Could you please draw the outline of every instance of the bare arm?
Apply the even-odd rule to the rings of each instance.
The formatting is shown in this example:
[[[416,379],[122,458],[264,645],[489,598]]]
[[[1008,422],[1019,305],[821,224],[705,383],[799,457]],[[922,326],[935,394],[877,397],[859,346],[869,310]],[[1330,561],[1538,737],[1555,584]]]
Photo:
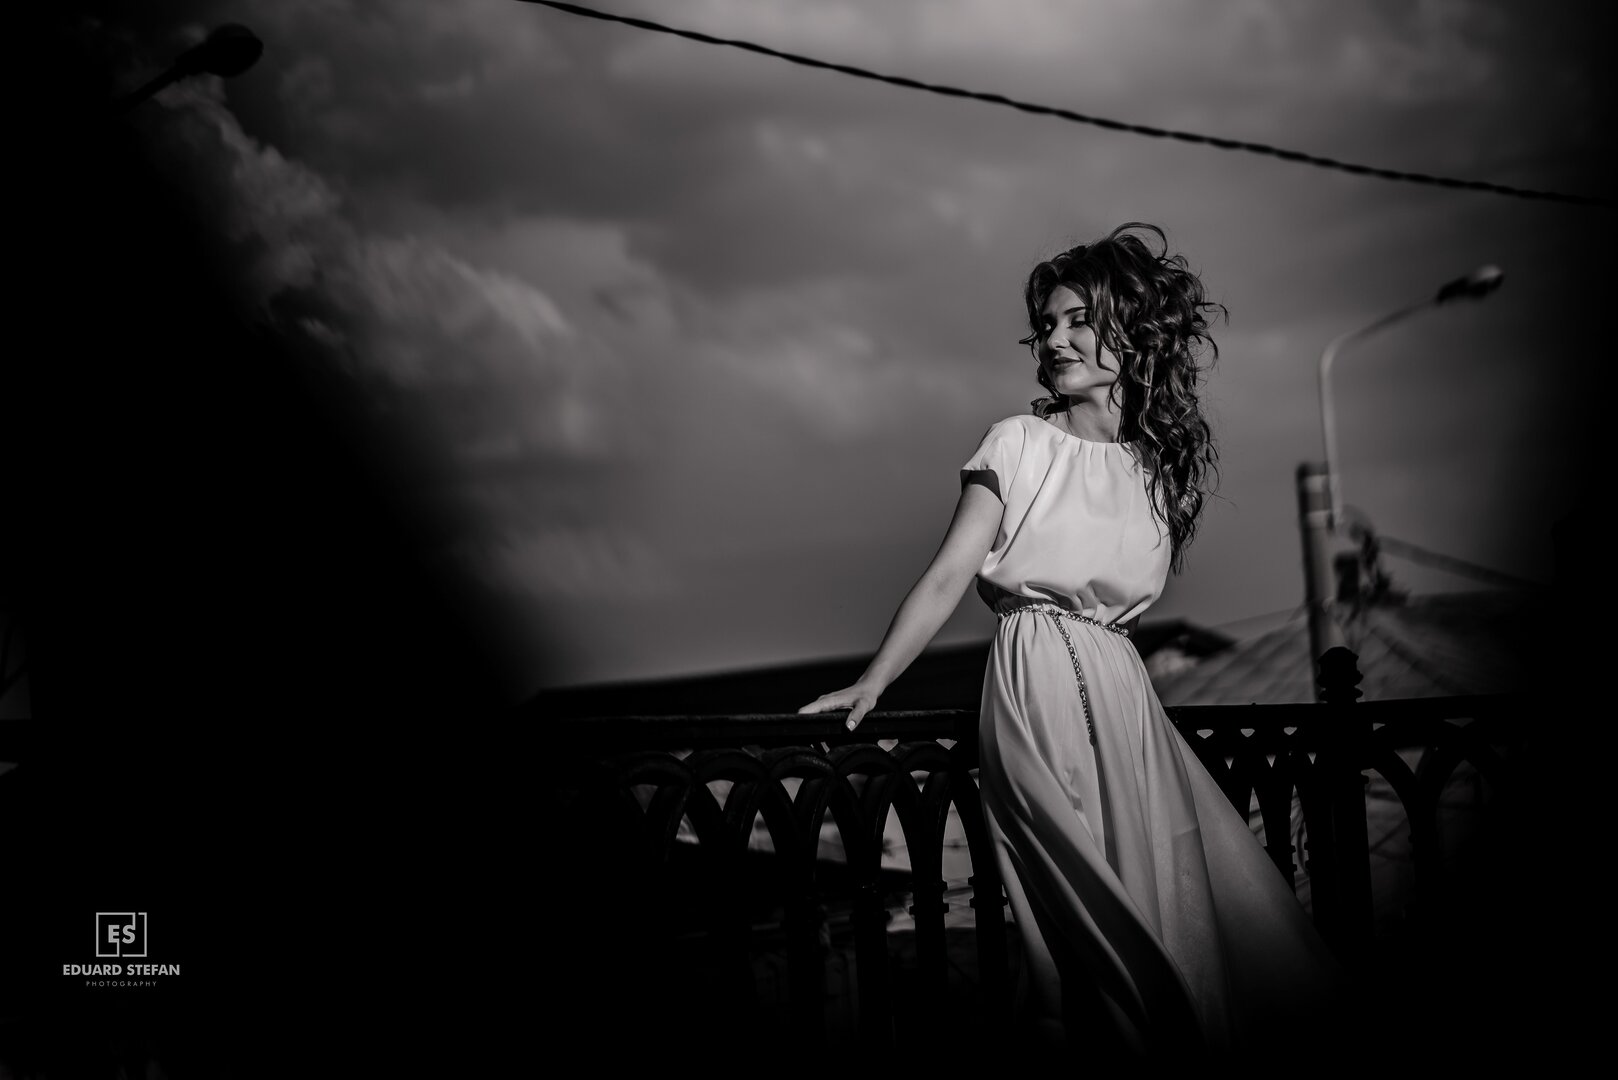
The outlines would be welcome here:
[[[913,662],[954,610],[966,588],[978,572],[998,530],[1003,508],[999,496],[979,483],[966,483],[940,549],[898,608],[876,654],[862,676],[852,686],[824,695],[799,710],[800,714],[850,709],[846,725],[851,731],[874,706],[879,695]]]

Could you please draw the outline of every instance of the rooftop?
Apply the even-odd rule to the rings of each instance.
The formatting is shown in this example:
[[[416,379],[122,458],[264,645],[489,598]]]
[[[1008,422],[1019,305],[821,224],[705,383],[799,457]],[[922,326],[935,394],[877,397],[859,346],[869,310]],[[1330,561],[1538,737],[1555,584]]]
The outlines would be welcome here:
[[[1357,654],[1364,701],[1524,691],[1556,644],[1548,630],[1542,603],[1525,593],[1490,591],[1408,597],[1395,596],[1339,607],[1339,623],[1349,648]],[[1306,702],[1314,698],[1306,612],[1302,608],[1282,625],[1154,679],[1154,684],[1164,705]]]

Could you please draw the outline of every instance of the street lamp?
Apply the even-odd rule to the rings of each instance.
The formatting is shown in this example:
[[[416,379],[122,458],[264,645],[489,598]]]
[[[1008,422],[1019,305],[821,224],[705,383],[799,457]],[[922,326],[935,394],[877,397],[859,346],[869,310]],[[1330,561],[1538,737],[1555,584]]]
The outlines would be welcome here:
[[[263,43],[250,29],[239,24],[225,24],[216,28],[201,42],[184,52],[163,72],[137,89],[117,100],[113,107],[114,115],[121,115],[171,84],[189,76],[206,73],[228,78],[236,76],[248,70],[262,55]]]
[[[1348,342],[1363,338],[1428,307],[1441,305],[1459,299],[1480,298],[1499,288],[1504,274],[1497,266],[1485,265],[1465,276],[1444,284],[1432,298],[1394,311],[1361,328],[1339,335],[1326,346],[1319,361],[1319,390],[1326,462],[1300,464],[1296,478],[1309,625],[1310,652],[1316,678],[1317,699],[1321,693],[1322,659],[1331,650],[1347,647],[1331,608],[1337,590],[1331,558],[1330,537],[1343,526],[1336,470],[1336,439],[1329,380],[1330,367],[1337,354]]]
[[[1335,530],[1341,527],[1341,508],[1336,468],[1336,433],[1329,386],[1329,368],[1342,347],[1350,341],[1363,338],[1428,307],[1435,307],[1459,299],[1480,299],[1497,289],[1503,281],[1503,271],[1495,265],[1484,265],[1464,276],[1444,284],[1433,297],[1390,313],[1361,328],[1344,333],[1333,339],[1323,350],[1319,363],[1319,392],[1323,423],[1326,474],[1330,497],[1330,527]]]

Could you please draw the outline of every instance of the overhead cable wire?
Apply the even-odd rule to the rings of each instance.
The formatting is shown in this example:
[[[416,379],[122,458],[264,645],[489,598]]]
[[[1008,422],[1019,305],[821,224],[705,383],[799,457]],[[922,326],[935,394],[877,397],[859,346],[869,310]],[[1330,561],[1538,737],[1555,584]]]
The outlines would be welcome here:
[[[805,66],[955,98],[970,99],[1111,130],[1269,156],[1304,165],[1394,181],[1485,192],[1510,197],[1609,208],[1616,204],[1610,199],[1514,187],[1506,185],[1369,166],[1276,147],[1265,144],[1150,126],[1083,114],[1063,108],[1018,100],[997,94],[879,73],[852,65],[835,63],[786,52],[741,39],[725,38],[555,0],[517,0],[522,3],[551,8],[574,15],[616,23],[704,43],[735,48]]]

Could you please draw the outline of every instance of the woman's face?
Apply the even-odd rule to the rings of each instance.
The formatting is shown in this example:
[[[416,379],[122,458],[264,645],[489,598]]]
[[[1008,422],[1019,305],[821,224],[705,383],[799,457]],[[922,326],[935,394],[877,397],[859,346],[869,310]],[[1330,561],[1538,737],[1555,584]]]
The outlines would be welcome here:
[[[1102,346],[1088,320],[1088,313],[1083,302],[1075,292],[1066,286],[1057,286],[1047,299],[1041,317],[1040,329],[1034,336],[1035,351],[1040,367],[1058,394],[1073,397],[1091,396],[1096,390],[1105,390],[1118,380],[1118,359]]]

